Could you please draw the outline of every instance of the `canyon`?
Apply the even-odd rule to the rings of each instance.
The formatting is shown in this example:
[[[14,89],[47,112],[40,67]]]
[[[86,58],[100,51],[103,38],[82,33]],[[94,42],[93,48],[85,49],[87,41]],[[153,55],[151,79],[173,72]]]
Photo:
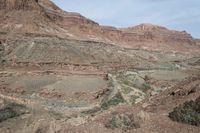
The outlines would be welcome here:
[[[94,132],[107,133],[114,132],[159,133],[168,132],[199,133],[198,118],[195,122],[191,114],[185,114],[182,116],[189,116],[191,123],[183,121],[176,121],[177,116],[170,115],[172,111],[176,112],[178,107],[190,101],[193,101],[191,106],[198,103],[198,98],[200,95],[200,40],[193,37],[185,31],[178,31],[166,28],[161,26],[145,23],[136,26],[124,28],[118,28],[110,26],[103,26],[94,21],[87,18],[78,13],[64,11],[61,9],[50,0],[1,0],[0,3],[0,132],[4,133],[47,133],[53,133],[57,132],[62,133],[69,132],[73,133],[86,132]]]

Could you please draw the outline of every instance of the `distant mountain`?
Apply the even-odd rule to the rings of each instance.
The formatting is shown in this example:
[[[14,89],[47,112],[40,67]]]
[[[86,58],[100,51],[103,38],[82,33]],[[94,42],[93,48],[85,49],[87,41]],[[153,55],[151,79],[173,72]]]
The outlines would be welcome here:
[[[138,49],[143,49],[157,51],[171,51],[184,52],[197,51],[197,42],[191,35],[184,31],[181,32],[167,29],[167,28],[150,24],[142,24],[134,27],[124,28],[118,28],[106,26],[102,26],[95,22],[77,13],[66,12],[62,10],[52,2],[49,0],[0,0],[0,32],[19,33],[32,33],[54,35],[64,38],[69,38],[79,40],[90,40],[100,42],[111,43],[122,47]]]
[[[200,46],[200,39],[196,39],[196,43]]]

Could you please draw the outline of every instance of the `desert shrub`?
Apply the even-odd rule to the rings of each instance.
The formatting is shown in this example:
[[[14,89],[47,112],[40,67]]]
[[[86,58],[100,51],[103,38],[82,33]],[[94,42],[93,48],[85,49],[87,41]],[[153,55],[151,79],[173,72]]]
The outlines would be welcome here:
[[[102,110],[101,109],[100,107],[94,107],[94,108],[81,112],[84,114],[94,114]]]
[[[130,85],[131,86],[132,85],[131,82],[126,79],[125,81],[124,79],[122,83],[126,85]]]
[[[101,106],[102,109],[107,109],[111,106],[114,106],[119,104],[120,103],[124,103],[125,101],[123,97],[119,91],[116,95],[109,100],[104,101]]]
[[[130,100],[132,104],[133,105],[134,105],[137,99],[141,97],[134,95],[133,94],[130,98]]]
[[[50,112],[49,110],[49,114],[57,120],[60,120],[64,117],[61,113],[53,111],[52,109]]]
[[[150,77],[147,75],[145,75],[144,80],[146,81],[150,80]]]
[[[2,122],[10,118],[18,117],[19,116],[25,113],[25,112],[22,110],[26,108],[22,105],[21,105],[14,103],[9,103],[7,104],[3,107],[0,109],[0,122]]]
[[[197,126],[200,126],[200,96],[196,101],[192,101],[186,102],[184,104],[177,107],[170,113],[169,112],[169,117],[174,121],[180,122],[182,123],[189,124]]]
[[[134,91],[129,87],[124,87],[126,86],[122,87],[122,89],[123,93],[128,94],[132,91]]]
[[[42,128],[38,128],[35,132],[36,133],[44,133],[44,130]]]
[[[143,92],[146,92],[151,89],[151,87],[148,83],[144,83],[141,88]]]
[[[109,109],[110,106],[115,106],[119,104],[120,103],[124,103],[125,101],[120,92],[117,93],[117,94],[110,99],[108,99],[108,98],[103,101],[102,102],[100,106],[98,107],[94,107],[93,109],[87,110],[82,112],[82,114],[94,114],[100,111],[106,110]],[[107,94],[108,96],[111,94]],[[110,91],[109,93],[111,93]]]
[[[6,35],[8,33],[4,32],[0,32],[1,35]]]
[[[113,129],[117,128],[120,129],[124,131],[130,130],[134,128],[139,128],[139,124],[136,122],[133,114],[124,113],[122,114],[115,112],[110,115],[112,116],[110,116],[105,124],[105,127],[108,128]]]

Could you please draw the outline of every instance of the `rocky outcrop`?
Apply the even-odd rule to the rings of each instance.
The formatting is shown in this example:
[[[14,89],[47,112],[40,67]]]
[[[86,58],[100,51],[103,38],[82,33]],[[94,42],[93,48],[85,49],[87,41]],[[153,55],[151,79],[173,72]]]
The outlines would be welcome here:
[[[180,32],[174,30],[170,30],[164,27],[159,26],[150,24],[142,24],[137,26],[124,29],[121,30],[125,33],[135,33],[135,34],[143,36],[142,38],[148,40],[165,39],[167,40],[168,38],[170,42],[170,40],[176,40],[174,41],[181,40],[179,41],[183,40],[184,42],[186,41],[191,44],[195,44],[195,42],[191,35],[184,31]]]
[[[39,10],[38,0],[1,0],[0,3],[0,10],[4,10],[2,9],[9,10]]]
[[[200,46],[200,39],[197,39],[195,40],[197,45]]]
[[[55,21],[62,26],[67,26],[78,25],[76,24],[80,25],[89,24],[97,25],[99,24],[95,22],[91,20],[90,20],[83,16],[78,13],[68,12],[62,10],[52,2],[49,0],[39,0],[39,4],[43,9],[48,16],[53,20]]]
[[[123,36],[124,41],[128,43],[130,45],[134,43],[138,48],[142,48],[154,50],[171,50],[169,49],[176,51],[186,51],[189,49],[186,47],[195,47],[196,43],[192,36],[186,32],[184,31],[181,32],[173,30],[170,30],[164,27],[159,26],[150,24],[140,24],[142,25],[138,25],[138,26],[121,29]]]
[[[68,32],[63,29],[59,26],[48,16],[47,9],[45,8],[41,5],[41,1],[46,1],[48,2],[50,0],[1,0],[0,3],[0,30],[1,32],[18,33],[34,33],[39,34],[58,35],[62,35],[62,37],[66,37],[68,36]]]
[[[155,51],[170,51],[183,52],[198,51],[199,49],[197,42],[199,45],[199,41],[194,40],[191,35],[183,31],[181,32],[167,29],[167,28],[150,24],[143,24],[133,27],[126,28],[120,29],[114,27],[106,26],[102,26],[95,22],[77,13],[68,12],[64,11],[57,6],[49,0],[0,0],[0,31],[7,32],[28,33],[32,33],[54,35],[64,38],[69,38],[79,40],[87,40],[101,42],[110,43],[124,47],[128,48],[152,50]]]

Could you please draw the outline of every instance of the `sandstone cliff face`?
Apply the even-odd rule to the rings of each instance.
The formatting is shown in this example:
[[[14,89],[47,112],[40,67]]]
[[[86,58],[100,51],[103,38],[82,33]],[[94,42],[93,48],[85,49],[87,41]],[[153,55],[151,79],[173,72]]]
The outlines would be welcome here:
[[[200,46],[200,39],[197,39],[195,40],[197,45]]]
[[[0,3],[0,10],[4,9],[7,10],[39,10],[38,1],[39,0],[1,0]]]
[[[39,4],[43,9],[46,14],[53,20],[58,24],[61,26],[66,26],[66,28],[70,28],[70,26],[81,25],[88,25],[86,24],[91,25],[89,24],[93,25],[98,26],[98,23],[94,22],[95,21],[90,20],[83,16],[78,13],[71,12],[67,12],[62,10],[52,2],[48,0],[39,0],[38,2]]]
[[[183,32],[176,31],[167,29],[167,28],[150,24],[142,24],[137,26],[123,29],[121,29],[123,36],[124,41],[128,41],[129,43],[127,44],[131,44],[133,40],[137,46],[137,43],[141,47],[148,49],[155,49],[160,50],[158,49],[162,48],[162,50],[167,49],[174,49],[175,51],[181,50],[186,51],[189,49],[186,47],[190,46],[188,47],[196,46],[196,42],[195,41],[190,34],[187,33],[183,31]]]
[[[183,41],[188,40],[188,43],[195,43],[191,35],[185,32],[186,31],[179,32],[174,30],[170,30],[164,27],[154,25],[150,24],[143,24],[133,27],[122,29],[123,33],[127,34],[125,33],[135,34],[143,36],[142,38],[148,40],[155,40],[160,38],[161,39],[165,39],[174,40],[178,39],[183,40]]]
[[[0,30],[1,32],[18,33],[29,33],[46,34],[55,35],[59,34],[64,36],[64,37],[68,36],[66,32],[61,28],[53,22],[53,21],[47,14],[46,9],[40,5],[40,0],[1,0],[0,3]],[[41,0],[43,1],[49,1],[47,0]]]
[[[143,24],[133,27],[126,28],[120,29],[113,27],[106,26],[102,26],[95,22],[77,13],[67,12],[62,10],[52,2],[49,0],[0,0],[0,31],[6,32],[29,33],[34,33],[55,35],[61,37],[74,39],[81,40],[89,40],[110,43],[124,47],[130,48],[151,50],[158,51],[173,51],[184,52],[197,50],[197,44],[199,41],[194,40],[191,35],[185,32],[180,32],[172,30],[167,29],[167,28],[150,24]]]

